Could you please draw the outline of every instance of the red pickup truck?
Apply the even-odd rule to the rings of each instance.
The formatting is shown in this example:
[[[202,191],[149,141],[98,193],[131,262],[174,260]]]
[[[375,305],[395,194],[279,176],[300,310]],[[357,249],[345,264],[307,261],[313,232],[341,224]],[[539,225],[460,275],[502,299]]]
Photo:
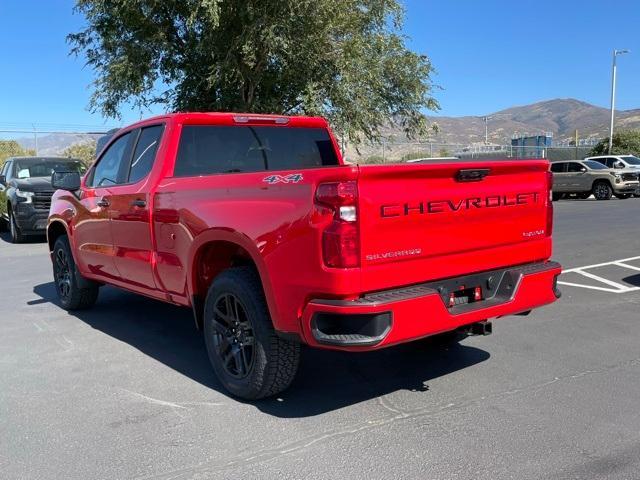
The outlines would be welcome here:
[[[555,301],[560,295],[555,284],[561,266],[549,260],[552,249],[551,176],[544,160],[420,163],[397,165],[346,165],[326,121],[320,118],[221,113],[185,113],[155,117],[117,131],[82,180],[77,172],[55,172],[52,179],[55,189],[47,230],[56,286],[62,307],[71,310],[93,306],[100,285],[110,284],[159,300],[192,308],[196,326],[204,331],[209,358],[221,382],[234,395],[251,400],[273,395],[290,385],[299,363],[300,345],[363,352],[454,330],[488,333],[489,318],[528,313],[531,309]]]

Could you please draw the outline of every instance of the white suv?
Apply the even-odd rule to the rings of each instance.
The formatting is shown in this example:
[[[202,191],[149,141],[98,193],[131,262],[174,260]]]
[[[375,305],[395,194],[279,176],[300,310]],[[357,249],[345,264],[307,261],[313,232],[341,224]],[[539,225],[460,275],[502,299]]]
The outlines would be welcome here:
[[[632,155],[607,155],[601,156],[588,157],[583,160],[591,160],[596,161],[605,165],[610,168],[615,169],[640,169],[640,158],[636,157]]]

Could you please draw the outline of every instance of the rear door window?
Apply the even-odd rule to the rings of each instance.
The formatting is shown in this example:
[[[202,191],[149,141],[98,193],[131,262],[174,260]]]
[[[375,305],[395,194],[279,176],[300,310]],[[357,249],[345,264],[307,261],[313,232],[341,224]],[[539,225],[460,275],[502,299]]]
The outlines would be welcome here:
[[[307,128],[252,126],[199,126],[189,125],[183,127],[173,176],[196,176],[213,174],[304,169],[338,165],[338,159],[327,130],[323,128]]]
[[[553,163],[551,166],[551,171],[555,173],[559,173],[563,172],[564,166],[567,164],[563,163]]]

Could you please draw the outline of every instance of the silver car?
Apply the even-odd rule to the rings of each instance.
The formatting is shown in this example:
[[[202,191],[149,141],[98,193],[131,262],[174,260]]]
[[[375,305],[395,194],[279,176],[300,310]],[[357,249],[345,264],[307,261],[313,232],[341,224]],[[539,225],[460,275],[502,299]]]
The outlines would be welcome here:
[[[631,196],[640,194],[639,170],[631,169],[612,169],[599,162],[588,160],[571,160],[573,161],[552,162],[550,169],[553,174],[553,199],[558,200],[569,195],[575,195],[579,198],[587,199],[592,193],[597,200],[609,200],[613,195],[620,199],[625,199]]]

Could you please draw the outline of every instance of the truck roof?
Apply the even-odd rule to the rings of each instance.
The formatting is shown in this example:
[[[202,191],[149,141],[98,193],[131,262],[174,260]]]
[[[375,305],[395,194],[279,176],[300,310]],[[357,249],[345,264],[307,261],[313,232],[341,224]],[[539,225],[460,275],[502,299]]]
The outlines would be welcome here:
[[[314,116],[292,116],[269,114],[243,113],[234,112],[183,112],[160,115],[139,121],[126,127],[131,128],[169,120],[177,123],[196,124],[227,125],[260,124],[266,125],[270,124],[281,125],[286,125],[295,127],[326,128],[328,124],[325,118]]]

